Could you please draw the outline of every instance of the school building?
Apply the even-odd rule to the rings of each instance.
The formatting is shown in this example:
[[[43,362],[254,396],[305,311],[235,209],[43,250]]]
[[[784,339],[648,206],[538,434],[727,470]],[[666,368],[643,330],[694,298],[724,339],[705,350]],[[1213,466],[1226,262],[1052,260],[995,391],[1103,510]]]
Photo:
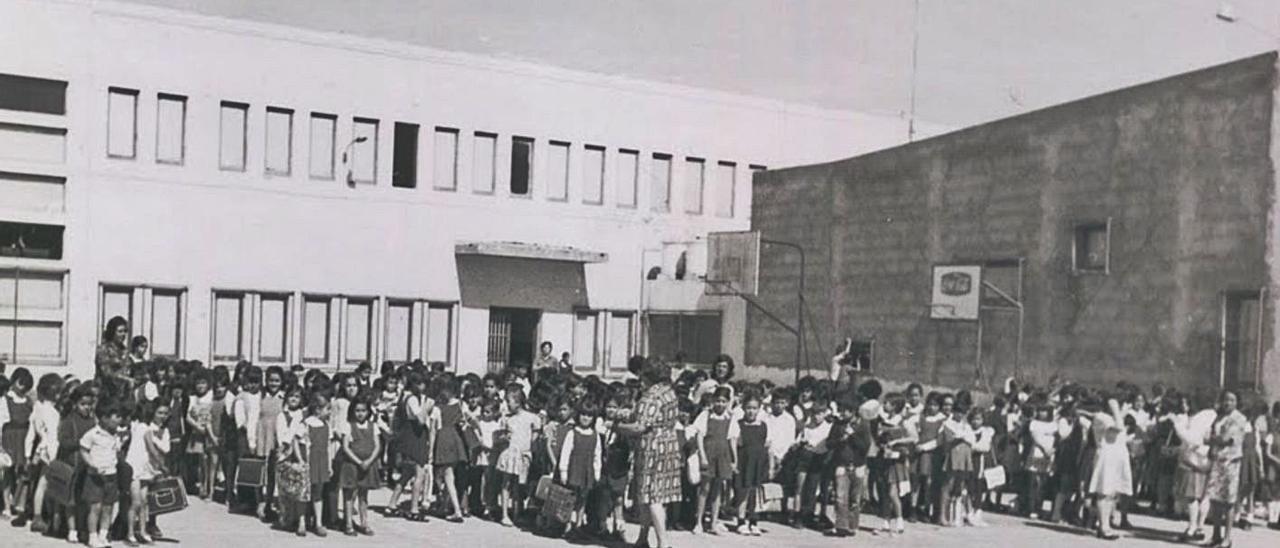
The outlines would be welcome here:
[[[917,142],[834,162],[765,172],[755,178],[752,223],[767,238],[803,243],[808,254],[806,298],[813,316],[809,347],[812,362],[822,366],[845,337],[852,338],[875,372],[889,379],[955,386],[999,387],[1005,376],[1018,375],[1042,383],[1055,374],[1099,387],[1126,380],[1147,388],[1154,382],[1187,389],[1226,386],[1280,393],[1280,357],[1276,353],[1276,310],[1280,265],[1277,161],[1280,157],[1277,56],[1274,52],[973,127]],[[796,269],[794,256],[779,251],[762,255],[759,301],[786,317],[795,317]],[[790,368],[795,338],[753,310],[748,314],[747,361]],[[974,298],[978,321],[936,319],[934,267],[981,266],[980,278],[957,271],[940,277],[939,294]]]
[[[151,341],[151,354],[221,364],[247,359],[257,363],[341,368],[365,361],[440,360],[459,372],[482,372],[533,358],[538,341],[549,340],[584,373],[618,373],[631,353],[687,353],[691,362],[707,362],[718,352],[742,356],[746,306],[738,299],[704,296],[705,233],[749,228],[752,176],[771,167],[805,164],[905,142],[906,121],[897,117],[829,111],[771,100],[586,73],[278,25],[254,23],[111,1],[13,0],[0,8],[0,160],[0,362],[89,375],[105,319],[120,314]]]

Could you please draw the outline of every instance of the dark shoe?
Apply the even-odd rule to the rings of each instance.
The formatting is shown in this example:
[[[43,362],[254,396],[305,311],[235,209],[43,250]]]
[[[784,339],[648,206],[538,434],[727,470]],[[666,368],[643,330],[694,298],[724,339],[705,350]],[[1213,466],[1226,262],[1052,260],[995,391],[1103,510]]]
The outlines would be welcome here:
[[[37,518],[31,522],[30,526],[30,530],[35,533],[41,534],[46,532],[50,529],[48,525],[43,519]]]
[[[157,525],[149,524],[146,528],[147,535],[153,538],[164,538],[164,534]]]
[[[833,528],[823,532],[824,536],[836,538],[844,538],[856,536],[854,532],[846,529]]]
[[[23,515],[18,515],[10,524],[15,527],[23,527],[27,526],[28,522],[27,518]]]

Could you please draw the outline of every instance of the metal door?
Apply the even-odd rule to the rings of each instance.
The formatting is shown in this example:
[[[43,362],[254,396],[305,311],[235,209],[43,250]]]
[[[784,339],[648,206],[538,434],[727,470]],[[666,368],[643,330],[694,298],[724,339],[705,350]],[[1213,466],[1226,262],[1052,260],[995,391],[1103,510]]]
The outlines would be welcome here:
[[[488,371],[492,373],[500,373],[508,364],[510,356],[511,342],[512,317],[510,311],[498,309],[490,309],[488,348]]]

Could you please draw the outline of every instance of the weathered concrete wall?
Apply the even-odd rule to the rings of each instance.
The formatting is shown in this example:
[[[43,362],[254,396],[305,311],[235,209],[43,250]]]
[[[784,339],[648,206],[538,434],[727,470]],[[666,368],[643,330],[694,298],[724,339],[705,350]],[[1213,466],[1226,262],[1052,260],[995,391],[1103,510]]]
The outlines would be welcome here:
[[[844,336],[875,340],[875,368],[888,377],[954,385],[969,384],[976,379],[977,324],[928,319],[932,265],[1022,259],[1025,315],[1021,361],[1015,360],[1017,313],[983,312],[983,376],[989,380],[1015,373],[1042,379],[1055,372],[1098,385],[1129,379],[1145,384],[1158,380],[1182,386],[1215,384],[1219,378],[1222,295],[1227,290],[1257,290],[1269,284],[1264,252],[1275,177],[1270,153],[1276,68],[1273,53],[1110,93],[839,162],[757,174],[752,224],[767,237],[804,243],[809,255],[808,299],[823,348],[810,351],[818,366]],[[760,302],[793,318],[796,277],[793,254],[768,248],[762,261]],[[1109,274],[1074,274],[1071,265],[1074,226],[1109,219],[1112,224]],[[748,319],[747,363],[792,366],[794,338],[752,309]]]

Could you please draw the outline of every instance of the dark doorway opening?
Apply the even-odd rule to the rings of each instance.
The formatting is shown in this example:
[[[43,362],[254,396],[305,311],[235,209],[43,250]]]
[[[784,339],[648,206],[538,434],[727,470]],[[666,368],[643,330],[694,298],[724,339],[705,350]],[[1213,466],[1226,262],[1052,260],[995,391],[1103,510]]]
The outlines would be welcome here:
[[[541,309],[506,308],[492,307],[490,311],[488,355],[488,369],[492,372],[498,372],[510,365],[519,364],[530,366],[533,362],[538,342],[538,334],[541,315]]]

